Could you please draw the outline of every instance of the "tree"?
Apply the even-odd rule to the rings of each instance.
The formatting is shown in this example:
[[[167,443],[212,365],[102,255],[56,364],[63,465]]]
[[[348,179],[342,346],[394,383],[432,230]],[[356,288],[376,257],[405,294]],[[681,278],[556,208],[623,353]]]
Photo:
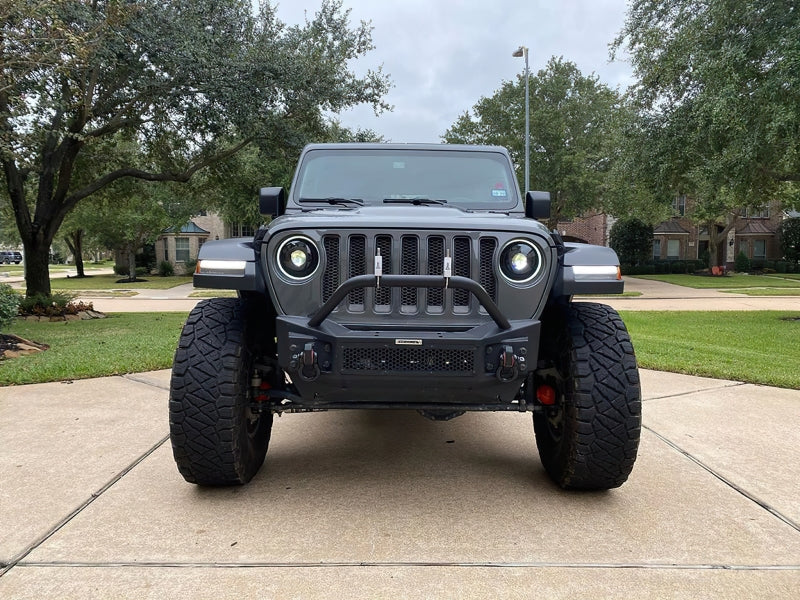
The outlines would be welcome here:
[[[794,217],[783,221],[779,227],[778,232],[782,252],[787,261],[792,261],[796,266],[800,261],[800,218]]]
[[[325,0],[316,16],[302,26],[287,27],[276,18],[273,8],[266,2],[255,17],[249,0],[143,0],[136,2],[65,0],[12,0],[0,10],[0,163],[3,169],[5,194],[10,202],[26,255],[27,294],[49,293],[48,251],[67,213],[80,202],[123,178],[162,182],[187,182],[198,171],[234,154],[255,140],[263,147],[295,146],[325,123],[324,111],[335,112],[362,102],[371,103],[377,112],[388,107],[382,100],[389,83],[379,69],[357,78],[349,69],[349,62],[373,48],[367,23],[352,28],[339,0]],[[137,138],[150,162],[107,164],[107,171],[94,168],[80,172],[79,163],[90,164],[101,144],[119,133]]]
[[[621,264],[637,266],[646,262],[651,258],[653,245],[653,226],[635,218],[623,218],[615,222],[611,227],[609,244],[617,253]]]
[[[553,57],[530,81],[530,129],[531,181],[529,187],[521,180],[522,189],[539,189],[549,191],[553,200],[551,226],[558,220],[572,218],[600,205],[605,177],[609,167],[609,129],[615,124],[615,112],[619,107],[619,98],[616,92],[599,82],[597,76],[584,76],[572,62]],[[524,166],[524,76],[514,82],[505,82],[493,96],[480,99],[470,112],[465,113],[445,132],[443,139],[449,143],[482,143],[499,145],[508,148],[517,166],[519,179]]]
[[[669,197],[686,193],[694,199],[693,220],[708,230],[712,261],[717,261],[716,248],[724,241],[737,216],[747,207],[755,208],[777,199],[796,198],[800,172],[800,71],[796,67],[800,58],[800,11],[791,0],[635,0],[630,4],[624,27],[612,46],[612,56],[626,48],[639,81],[631,91],[641,113],[642,130],[631,150],[655,162],[648,167],[649,187]]]

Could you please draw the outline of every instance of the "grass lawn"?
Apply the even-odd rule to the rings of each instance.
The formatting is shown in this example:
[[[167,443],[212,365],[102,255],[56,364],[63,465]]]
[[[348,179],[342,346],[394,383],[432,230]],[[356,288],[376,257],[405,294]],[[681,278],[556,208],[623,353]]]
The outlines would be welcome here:
[[[55,290],[82,290],[153,289],[168,289],[183,284],[192,282],[192,276],[174,276],[170,277],[150,276],[143,277],[147,281],[140,281],[129,283],[117,283],[122,278],[117,275],[95,275],[82,278],[51,278],[51,288]]]
[[[631,335],[639,364],[644,368],[782,387],[800,389],[800,312],[763,311],[743,312],[709,312],[623,311],[622,315]]]
[[[764,288],[800,288],[800,277],[795,277],[794,274],[765,276],[761,275],[733,274],[720,277],[715,277],[699,275],[679,274],[666,274],[662,275],[638,275],[634,278],[661,281],[677,285],[698,289],[733,289],[759,287]]]
[[[623,317],[631,334],[640,366],[644,368],[790,388],[800,389],[800,316],[800,312],[765,311],[743,312],[675,312],[623,311]],[[180,332],[187,313],[111,313],[107,319],[84,321],[45,323],[17,321],[8,332],[37,342],[49,344],[51,348],[43,353],[0,361],[0,385],[66,380],[170,368]]]
[[[31,355],[0,361],[0,385],[35,383],[86,378],[170,368],[180,332],[188,313],[114,313],[103,319],[81,321],[36,323],[18,320],[5,332],[51,346],[48,350]]]

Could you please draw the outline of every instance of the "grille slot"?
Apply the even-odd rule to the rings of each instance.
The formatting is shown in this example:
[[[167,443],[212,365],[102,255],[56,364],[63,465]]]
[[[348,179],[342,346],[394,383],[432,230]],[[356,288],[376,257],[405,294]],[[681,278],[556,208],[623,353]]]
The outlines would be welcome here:
[[[326,258],[326,267],[322,281],[323,301],[327,301],[333,293],[340,283],[339,253],[339,247],[340,241],[338,236],[325,236],[323,241]]]
[[[343,352],[343,363],[342,367],[344,372],[392,372],[397,373],[420,372],[431,372],[465,374],[472,373],[474,369],[474,352],[470,350],[452,349],[408,348],[390,348],[380,347],[374,348],[352,347],[344,347]]]
[[[471,247],[470,238],[464,237],[456,237],[454,240],[453,265],[453,275],[470,278],[470,274],[471,257]],[[453,303],[455,307],[466,307],[469,305],[470,293],[465,290],[457,289],[453,291]]]
[[[348,256],[349,264],[348,276],[351,278],[360,275],[366,274],[366,238],[362,235],[354,235],[349,238],[349,252]],[[349,293],[349,304],[363,308],[365,295],[363,288],[354,290]]]
[[[419,274],[419,264],[418,241],[417,236],[403,236],[402,241],[401,268],[401,274],[406,275],[415,275]],[[403,287],[401,290],[401,305],[404,307],[416,307],[417,303],[418,293],[417,288],[413,287]]]
[[[440,236],[433,236],[428,239],[428,274],[433,275],[442,275],[443,271],[443,262],[445,254],[444,245],[444,238]],[[427,288],[428,308],[434,308],[443,309],[444,303],[444,290],[441,288]]]
[[[384,275],[392,274],[392,240],[391,236],[385,235],[380,235],[376,237],[376,247],[382,257],[382,267]],[[389,307],[391,302],[391,288],[383,287],[375,289],[375,305]]]
[[[497,283],[493,265],[493,259],[495,250],[497,246],[497,240],[494,238],[480,238],[480,258],[479,262],[480,268],[480,277],[479,282],[484,288],[493,300],[496,300],[496,295],[497,291],[496,286]]]

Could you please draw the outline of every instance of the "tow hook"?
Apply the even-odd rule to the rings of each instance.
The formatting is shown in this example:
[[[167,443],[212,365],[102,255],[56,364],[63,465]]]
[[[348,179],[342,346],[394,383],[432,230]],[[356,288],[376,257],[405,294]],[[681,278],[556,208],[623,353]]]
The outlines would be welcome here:
[[[314,381],[320,376],[320,369],[318,363],[318,357],[317,353],[314,349],[313,343],[310,342],[305,344],[302,356],[302,362],[299,374],[301,378],[307,381]]]
[[[508,345],[504,345],[499,358],[499,367],[496,373],[497,379],[502,382],[509,382],[517,378],[519,372],[518,357],[514,354],[513,347]]]

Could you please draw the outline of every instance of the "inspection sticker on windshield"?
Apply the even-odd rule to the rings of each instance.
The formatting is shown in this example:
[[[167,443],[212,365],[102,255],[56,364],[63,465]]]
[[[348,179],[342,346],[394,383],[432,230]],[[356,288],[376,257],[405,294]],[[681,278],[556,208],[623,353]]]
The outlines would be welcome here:
[[[507,197],[507,192],[502,183],[497,183],[492,190],[492,196],[495,197],[503,197],[503,198]]]

